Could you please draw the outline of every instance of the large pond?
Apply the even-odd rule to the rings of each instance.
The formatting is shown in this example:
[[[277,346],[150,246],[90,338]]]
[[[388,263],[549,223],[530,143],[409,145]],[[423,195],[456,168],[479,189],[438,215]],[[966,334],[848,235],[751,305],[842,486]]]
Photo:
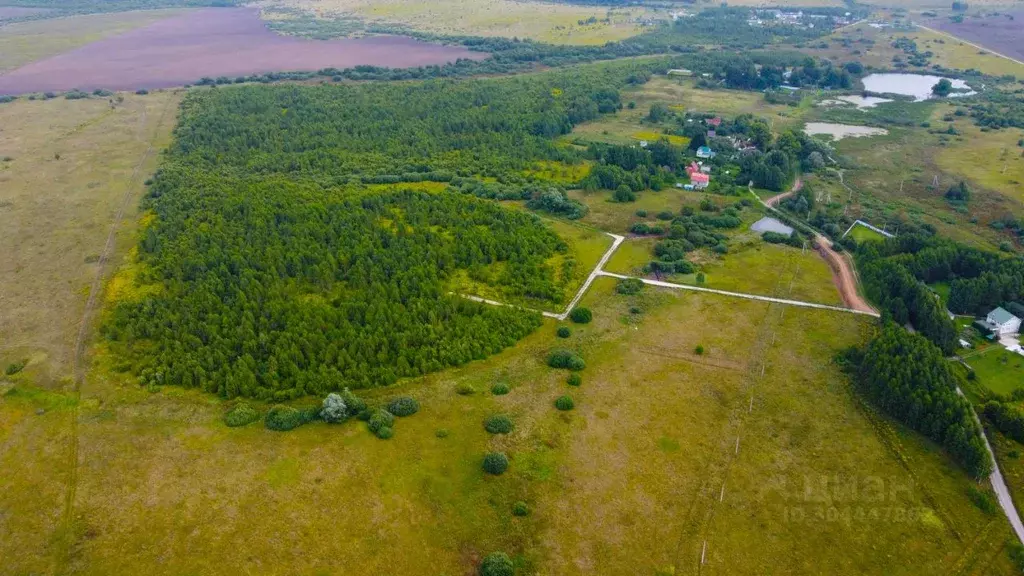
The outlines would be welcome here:
[[[932,96],[931,88],[944,77],[931,75],[900,73],[876,73],[866,76],[862,80],[866,91],[878,93],[887,93],[903,95],[912,97],[917,101],[924,101]],[[950,78],[954,90],[960,90],[960,92],[952,92],[949,96],[964,96],[974,94],[963,80]]]
[[[815,122],[811,122],[806,124],[804,131],[807,135],[812,135],[826,134],[831,136],[836,140],[840,140],[847,137],[865,137],[889,134],[887,130],[881,128],[833,123]]]
[[[793,233],[793,228],[785,224],[776,218],[768,217],[764,217],[751,225],[751,230],[762,233],[767,232],[774,232],[787,235]]]

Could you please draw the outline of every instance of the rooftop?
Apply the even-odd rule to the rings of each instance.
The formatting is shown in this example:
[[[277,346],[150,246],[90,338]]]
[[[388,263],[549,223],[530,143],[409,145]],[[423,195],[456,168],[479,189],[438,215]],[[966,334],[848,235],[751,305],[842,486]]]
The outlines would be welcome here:
[[[994,323],[1002,325],[1018,318],[1002,307],[998,307],[991,311],[988,316]]]

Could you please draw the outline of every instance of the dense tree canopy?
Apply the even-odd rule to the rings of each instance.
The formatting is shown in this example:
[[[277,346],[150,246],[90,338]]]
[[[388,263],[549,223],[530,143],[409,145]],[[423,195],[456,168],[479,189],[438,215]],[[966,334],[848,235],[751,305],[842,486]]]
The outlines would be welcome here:
[[[551,137],[568,131],[573,124],[617,107],[619,87],[643,66],[628,64],[510,79],[340,86],[253,86],[211,89],[189,94],[168,160],[152,184],[146,201],[157,217],[143,232],[140,247],[143,286],[138,297],[119,302],[104,325],[104,332],[145,382],[194,386],[229,397],[244,396],[278,400],[380,384],[485,357],[513,343],[540,325],[539,315],[512,308],[487,306],[450,293],[449,285],[456,275],[485,285],[507,298],[563,303],[567,258],[557,267],[551,261],[568,247],[535,216],[475,198],[477,189],[464,182],[446,192],[430,193],[393,186],[367,187],[363,183],[457,180],[452,173],[473,176],[500,174],[565,154],[551,144]],[[576,209],[558,190],[520,190],[549,212]]]
[[[858,384],[863,392],[886,413],[944,446],[954,458],[973,476],[980,478],[991,471],[991,461],[968,400],[957,393],[957,378],[939,350],[925,338],[908,332],[889,322],[865,349],[857,374]]]

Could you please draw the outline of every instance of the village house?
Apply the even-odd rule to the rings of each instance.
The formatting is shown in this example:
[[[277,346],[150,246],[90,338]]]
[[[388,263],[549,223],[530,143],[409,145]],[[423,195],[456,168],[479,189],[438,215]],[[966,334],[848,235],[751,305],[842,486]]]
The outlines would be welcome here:
[[[986,318],[986,323],[991,330],[998,336],[1011,335],[1019,332],[1021,325],[1021,319],[1015,316],[1008,311],[1001,307],[997,307],[988,314]]]
[[[715,153],[710,147],[706,146],[700,146],[696,152],[698,158],[706,159],[710,159],[714,157]]]
[[[698,171],[690,174],[691,184],[695,189],[699,190],[707,188],[710,182],[710,176],[706,174],[702,173]]]

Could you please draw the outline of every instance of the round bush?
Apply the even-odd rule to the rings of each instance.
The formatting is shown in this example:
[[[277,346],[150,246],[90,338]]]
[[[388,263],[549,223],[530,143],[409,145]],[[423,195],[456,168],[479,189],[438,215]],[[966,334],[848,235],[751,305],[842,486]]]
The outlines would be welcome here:
[[[293,407],[282,405],[274,405],[268,412],[265,418],[265,425],[267,429],[278,431],[289,431],[305,423],[303,413]]]
[[[634,295],[640,293],[644,287],[644,283],[638,278],[625,278],[619,280],[616,287],[616,291],[620,294],[627,295]]]
[[[378,409],[373,412],[368,421],[368,429],[375,434],[377,434],[381,428],[389,428],[393,426],[394,422],[394,416],[386,410],[382,409]]]
[[[381,439],[387,440],[393,437],[393,430],[391,427],[385,426],[376,431],[375,435]]]
[[[356,414],[356,418],[361,421],[369,421],[374,412],[368,408],[364,408]]]
[[[367,409],[366,402],[354,394],[347,387],[342,390],[340,395],[347,408],[347,413],[352,414],[358,414]]]
[[[417,401],[410,397],[405,396],[394,399],[387,405],[387,411],[396,416],[401,417],[409,416],[415,414],[419,409],[419,405]]]
[[[224,415],[224,421],[227,426],[232,427],[238,427],[247,425],[259,419],[261,415],[257,410],[250,405],[244,402],[239,402]]]
[[[698,355],[703,355],[705,350],[703,346],[701,345],[697,345],[695,349],[695,353]]]
[[[347,407],[344,401],[340,395],[335,393],[331,393],[324,399],[320,413],[320,418],[327,423],[339,423],[345,421],[347,414]]]
[[[567,380],[567,384],[571,386],[580,386],[582,382],[581,376],[577,373],[573,373],[568,376]]]
[[[571,335],[571,331],[569,327],[562,326],[557,329],[557,336],[561,338],[569,338]]]
[[[585,324],[592,321],[592,312],[588,308],[582,307],[578,307],[573,309],[570,314],[570,318],[574,323]]]
[[[512,510],[513,516],[523,517],[529,515],[529,509],[526,503],[522,501],[518,501],[513,504]]]
[[[509,463],[507,456],[502,453],[493,452],[487,454],[483,460],[482,467],[485,472],[494,475],[501,475],[507,470]]]
[[[491,389],[492,394],[497,395],[504,395],[510,393],[510,388],[508,384],[503,382],[500,382],[493,385]]]
[[[480,569],[480,576],[514,576],[514,566],[509,556],[503,552],[493,552],[486,557],[482,563]]]
[[[512,420],[507,415],[496,415],[487,419],[484,424],[485,429],[492,434],[507,434],[511,432],[513,428]]]
[[[476,392],[473,386],[467,383],[461,383],[456,388],[456,393],[460,395],[472,395]]]
[[[569,350],[561,349],[556,349],[549,354],[548,361],[548,365],[553,368],[567,369],[574,371],[579,371],[585,368],[585,361],[575,353]]]
[[[449,435],[449,431],[446,429],[438,429],[435,433],[436,438],[442,438],[440,439],[447,438]]]
[[[562,396],[556,399],[554,406],[561,411],[568,411],[573,409],[575,405],[571,397],[567,396]]]
[[[647,216],[648,212],[644,209],[640,209],[635,212],[635,216],[643,218]]]

